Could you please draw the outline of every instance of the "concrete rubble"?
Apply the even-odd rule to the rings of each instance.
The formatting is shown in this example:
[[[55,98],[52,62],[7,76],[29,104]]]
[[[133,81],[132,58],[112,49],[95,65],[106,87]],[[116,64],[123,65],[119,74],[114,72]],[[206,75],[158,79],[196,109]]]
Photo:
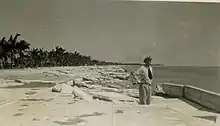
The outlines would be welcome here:
[[[72,94],[73,90],[73,87],[69,86],[71,85],[63,84],[57,84],[53,87],[52,88],[52,92],[56,92],[64,94]]]
[[[62,89],[62,84],[57,84],[53,87],[52,87],[51,91],[52,89],[52,92],[56,92],[60,93]]]

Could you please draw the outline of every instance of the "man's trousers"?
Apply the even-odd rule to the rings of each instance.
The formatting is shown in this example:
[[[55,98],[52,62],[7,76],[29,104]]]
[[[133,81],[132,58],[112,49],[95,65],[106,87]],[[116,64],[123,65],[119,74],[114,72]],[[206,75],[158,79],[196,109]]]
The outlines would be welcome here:
[[[140,104],[145,105],[150,105],[151,101],[151,99],[152,87],[150,85],[146,84],[140,84],[139,89],[139,96]]]

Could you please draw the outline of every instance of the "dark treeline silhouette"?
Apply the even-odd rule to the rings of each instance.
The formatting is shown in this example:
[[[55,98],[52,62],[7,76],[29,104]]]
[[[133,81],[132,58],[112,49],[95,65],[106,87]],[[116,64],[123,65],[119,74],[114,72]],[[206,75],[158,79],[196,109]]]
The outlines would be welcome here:
[[[57,46],[53,49],[49,51],[42,48],[30,48],[30,44],[25,40],[21,39],[21,40],[18,39],[21,35],[17,33],[15,36],[11,35],[9,39],[6,39],[6,37],[2,37],[0,41],[0,68],[2,69],[15,68],[19,68],[32,67],[30,68],[37,67],[44,67],[65,66],[75,66],[96,65],[112,65],[116,63],[114,63],[102,61],[92,59],[90,56],[82,55],[78,52],[77,51],[71,52],[69,52],[60,46]]]

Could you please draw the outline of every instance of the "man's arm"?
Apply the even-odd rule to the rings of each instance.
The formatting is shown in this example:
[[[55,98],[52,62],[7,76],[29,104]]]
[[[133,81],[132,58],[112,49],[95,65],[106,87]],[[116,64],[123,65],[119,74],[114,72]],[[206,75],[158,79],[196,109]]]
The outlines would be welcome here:
[[[133,85],[137,84],[138,80],[137,74],[136,76],[134,72],[131,72],[132,82]]]
[[[134,72],[131,72],[131,74],[133,78],[132,80],[133,84],[141,83],[140,82],[140,81],[139,77],[138,77],[141,71],[141,68],[140,68]]]
[[[150,76],[153,75],[151,74],[153,73],[148,70],[150,69],[144,66],[140,68],[142,69],[141,70],[139,76],[140,74],[140,78],[142,83],[146,83],[151,84],[152,82],[152,80]],[[149,72],[150,72],[150,73],[149,74]]]

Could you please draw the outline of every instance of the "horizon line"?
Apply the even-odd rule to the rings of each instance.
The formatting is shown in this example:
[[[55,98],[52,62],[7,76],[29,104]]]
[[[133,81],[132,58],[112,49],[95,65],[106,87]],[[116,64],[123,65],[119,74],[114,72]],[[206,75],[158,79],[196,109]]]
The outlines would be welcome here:
[[[212,4],[216,3],[220,3],[220,0],[112,0],[112,1],[119,2],[123,2],[124,1],[124,2],[128,1],[135,2],[165,2],[178,3],[176,2],[181,3],[212,3]]]

